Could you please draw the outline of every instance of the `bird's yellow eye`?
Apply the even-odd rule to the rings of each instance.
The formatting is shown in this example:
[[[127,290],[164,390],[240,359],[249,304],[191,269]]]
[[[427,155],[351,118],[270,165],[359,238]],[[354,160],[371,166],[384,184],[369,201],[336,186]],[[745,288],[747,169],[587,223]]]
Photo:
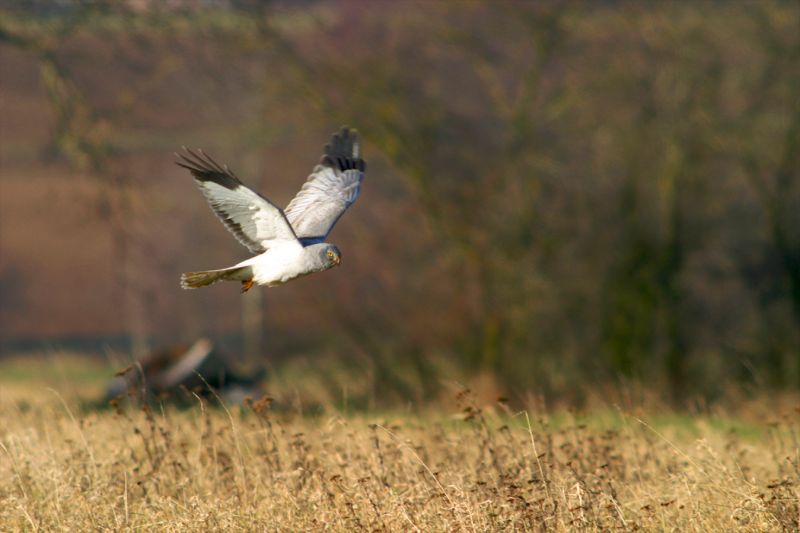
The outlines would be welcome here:
[[[328,257],[332,259],[334,256],[334,254],[332,250],[328,250],[327,255]]]

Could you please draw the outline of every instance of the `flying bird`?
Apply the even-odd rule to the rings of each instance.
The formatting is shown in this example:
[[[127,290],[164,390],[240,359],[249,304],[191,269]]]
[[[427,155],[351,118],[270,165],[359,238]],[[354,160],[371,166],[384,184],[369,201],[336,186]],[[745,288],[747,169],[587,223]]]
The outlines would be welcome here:
[[[243,184],[225,164],[221,166],[201,150],[194,151],[183,147],[184,153],[178,154],[176,164],[190,171],[213,211],[240,243],[256,255],[231,267],[215,270],[188,272],[181,274],[181,288],[194,289],[225,280],[241,282],[241,290],[246,293],[254,284],[269,286],[279,285],[301,276],[329,269],[341,263],[341,254],[334,244],[324,242],[331,229],[346,210],[358,197],[366,166],[360,155],[360,146],[357,132],[344,126],[325,147],[323,156],[297,194],[284,210]]]

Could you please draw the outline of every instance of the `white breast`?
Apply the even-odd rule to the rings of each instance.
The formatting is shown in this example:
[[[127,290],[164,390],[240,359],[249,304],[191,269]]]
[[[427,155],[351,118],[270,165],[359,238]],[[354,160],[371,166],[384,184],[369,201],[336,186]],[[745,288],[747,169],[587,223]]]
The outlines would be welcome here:
[[[240,264],[240,266],[248,265],[252,267],[254,282],[260,285],[272,286],[284,283],[306,273],[303,260],[303,246],[297,242],[288,242],[271,246],[267,251]]]

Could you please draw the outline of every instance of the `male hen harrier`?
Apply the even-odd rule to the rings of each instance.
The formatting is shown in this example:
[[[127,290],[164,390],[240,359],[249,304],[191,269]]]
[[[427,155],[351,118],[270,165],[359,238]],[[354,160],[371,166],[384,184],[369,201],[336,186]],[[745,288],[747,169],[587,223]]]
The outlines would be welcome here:
[[[358,197],[365,170],[365,161],[361,158],[357,132],[344,126],[339,133],[333,135],[331,143],[325,146],[324,155],[285,211],[244,185],[227,166],[221,166],[201,150],[193,151],[184,147],[185,154],[178,154],[177,164],[189,170],[217,216],[242,244],[257,255],[233,266],[225,269],[182,273],[181,286],[185,289],[194,289],[224,280],[241,281],[243,293],[255,284],[273,286],[285,283],[297,277],[326,270],[340,264],[341,256],[337,246],[323,242],[338,219]]]

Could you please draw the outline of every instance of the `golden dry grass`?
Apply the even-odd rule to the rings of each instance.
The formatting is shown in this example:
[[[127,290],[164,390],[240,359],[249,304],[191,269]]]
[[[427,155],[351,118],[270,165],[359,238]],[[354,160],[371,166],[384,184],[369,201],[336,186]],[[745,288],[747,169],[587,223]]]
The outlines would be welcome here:
[[[73,397],[39,386],[5,384],[0,390],[0,531],[427,531],[794,531],[799,527],[797,427],[790,417],[775,425],[733,425],[707,418],[630,416],[613,410],[582,415],[549,416],[531,411],[515,412],[501,405],[477,406],[469,394],[461,394],[459,416],[446,413],[373,417],[366,415],[343,416],[332,411],[313,417],[268,408],[265,401],[234,408],[199,400],[194,408],[179,410],[173,408],[88,410]]]

